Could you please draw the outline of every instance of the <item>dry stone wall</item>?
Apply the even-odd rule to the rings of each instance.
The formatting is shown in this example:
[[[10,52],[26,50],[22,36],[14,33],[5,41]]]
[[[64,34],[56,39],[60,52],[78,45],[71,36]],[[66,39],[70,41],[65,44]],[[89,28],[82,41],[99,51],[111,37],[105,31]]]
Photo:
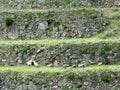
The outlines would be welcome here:
[[[83,72],[78,72],[72,71],[61,73],[58,72],[54,73],[41,72],[35,73],[31,74],[33,73],[28,74],[30,73],[10,72],[11,71],[4,72],[0,72],[0,90],[119,90],[120,88],[120,72],[118,71],[102,71],[102,70],[99,72],[90,72],[88,71],[87,73]]]
[[[33,8],[31,9],[40,8],[40,9],[47,8],[69,8],[84,7],[82,6],[89,7],[97,7],[95,6],[100,7],[119,7],[120,5],[120,0],[65,0],[63,3],[63,0],[1,0],[0,3],[0,9],[28,9]]]
[[[82,65],[87,66],[92,65],[96,65],[100,63],[105,64],[114,64],[118,62],[119,62],[120,52],[120,44],[118,43],[117,43],[100,42],[96,43],[92,43],[70,44],[63,44],[44,47],[46,48],[44,51],[37,55],[35,60],[40,64],[38,65],[48,65],[52,64],[52,66],[76,66],[78,67]],[[41,45],[31,45],[28,44],[24,45],[8,45],[0,46],[0,64],[3,65],[11,65],[24,64],[31,59],[35,52],[39,49]]]
[[[107,69],[103,71],[102,69],[89,71],[81,71],[75,70],[77,71],[71,70],[74,69],[68,66],[74,67],[89,66],[89,65],[114,64],[120,62],[120,42],[107,42],[105,41],[80,43],[76,41],[72,43],[64,43],[53,45],[30,44],[24,43],[26,44],[0,44],[0,65],[24,65],[30,60],[37,50],[38,50],[42,47],[46,47],[44,51],[40,53],[35,57],[35,61],[41,66],[45,65],[50,66],[59,66],[68,67],[69,71],[63,72],[57,72],[59,71],[53,72],[27,72],[23,70],[23,72],[18,70],[20,72],[14,71],[0,71],[0,90],[120,90],[120,70],[114,69],[110,69],[112,70]],[[90,7],[120,7],[120,0],[0,0],[0,39],[27,39],[60,38],[78,38],[95,36],[105,30],[105,29],[110,22],[108,19],[103,16],[101,12],[93,9],[71,9],[68,8]],[[62,10],[67,7],[68,9]],[[33,8],[35,10],[29,10]],[[43,10],[37,10],[42,8]],[[53,10],[57,7],[58,9]],[[45,9],[50,9],[46,11]],[[18,10],[11,10],[16,9]],[[26,10],[19,10],[24,9]]]
[[[109,20],[102,16],[102,13],[95,10],[79,9],[81,10],[77,10],[59,11],[54,11],[56,10],[44,12],[38,10],[32,11],[27,11],[23,10],[19,11],[14,11],[0,12],[0,38],[17,39],[25,39],[48,38],[73,38],[88,37],[96,35],[102,32],[106,27],[109,23]]]

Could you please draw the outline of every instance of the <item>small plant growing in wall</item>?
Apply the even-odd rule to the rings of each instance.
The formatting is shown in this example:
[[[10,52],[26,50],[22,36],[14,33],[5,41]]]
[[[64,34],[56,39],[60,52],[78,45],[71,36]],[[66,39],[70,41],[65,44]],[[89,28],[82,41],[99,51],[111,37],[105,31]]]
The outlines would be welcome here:
[[[66,86],[62,86],[61,89],[62,90],[68,90],[70,89]]]
[[[101,76],[101,80],[106,83],[108,83],[110,78],[108,75],[104,74]]]
[[[77,61],[78,64],[82,62],[82,61],[80,57]]]
[[[24,25],[26,30],[29,26],[31,24],[29,22],[25,22]]]
[[[12,17],[7,17],[6,16],[5,21],[6,26],[11,26],[12,25],[14,21]]]
[[[27,53],[27,50],[29,49],[25,48],[20,48],[18,49],[19,53]]]
[[[75,75],[73,73],[69,73],[68,76],[69,81],[70,80],[74,80],[75,79]]]

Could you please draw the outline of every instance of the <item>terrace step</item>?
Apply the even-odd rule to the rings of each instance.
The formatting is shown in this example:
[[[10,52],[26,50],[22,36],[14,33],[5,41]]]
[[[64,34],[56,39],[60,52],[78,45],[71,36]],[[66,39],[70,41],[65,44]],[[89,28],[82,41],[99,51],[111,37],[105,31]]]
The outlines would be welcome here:
[[[83,68],[71,68],[53,67],[37,67],[19,66],[11,66],[13,67],[6,66],[0,67],[0,78],[1,82],[0,87],[1,90],[119,90],[120,88],[120,65],[113,65],[109,66],[94,66]]]
[[[56,38],[78,38],[89,37],[97,35],[106,29],[110,22],[112,16],[113,19],[119,16],[120,9],[116,9],[112,8],[113,9],[107,8],[109,9],[103,8],[99,9],[93,8],[78,8],[76,9],[59,9],[33,10],[1,10],[0,13],[0,38],[3,39],[7,38],[12,39],[31,39]],[[111,17],[107,14],[106,13],[108,9],[109,14],[112,15]],[[116,10],[118,11],[113,11]]]
[[[119,59],[120,55],[120,31],[119,27],[120,23],[119,19],[120,15],[120,0],[11,0],[0,0],[0,62],[0,90],[120,90],[120,61]],[[37,67],[32,66],[33,63]],[[31,66],[26,66],[29,64]]]
[[[120,51],[120,44],[119,39],[114,39],[114,41],[113,41],[109,39],[101,40],[103,39],[65,39],[67,40],[53,39],[49,40],[45,39],[46,40],[1,40],[0,43],[0,64],[3,65],[24,65],[33,58],[33,57],[38,50],[41,50],[41,48],[44,48],[41,53],[38,53],[34,58],[35,60],[38,64],[44,66],[42,65],[61,66],[67,67],[70,66],[77,67],[93,65],[105,64],[106,65],[119,63]]]
[[[46,8],[69,8],[84,7],[120,7],[120,1],[118,0],[63,0],[65,1],[61,0],[11,0],[13,1],[9,0],[0,0],[0,9],[7,9],[5,8],[10,9],[16,9],[14,8],[19,9],[33,9],[37,8],[41,9]]]

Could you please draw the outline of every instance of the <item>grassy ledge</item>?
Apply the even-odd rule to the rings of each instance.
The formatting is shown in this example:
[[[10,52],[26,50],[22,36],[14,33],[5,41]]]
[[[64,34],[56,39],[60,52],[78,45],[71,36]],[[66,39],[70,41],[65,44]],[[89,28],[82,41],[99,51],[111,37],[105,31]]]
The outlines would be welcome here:
[[[68,11],[73,11],[86,9],[87,10],[93,10],[102,11],[111,15],[111,14],[115,15],[119,15],[118,14],[120,15],[120,14],[119,11],[120,13],[120,8],[115,7],[111,8],[101,8],[87,7],[82,7],[80,8],[65,8],[61,9],[57,8],[43,9],[2,9],[1,8],[0,13],[5,12],[15,12],[13,13],[18,12],[25,12],[23,13],[27,12],[25,13],[31,12],[35,13],[39,12],[43,12],[43,13],[47,12],[51,12],[56,11],[54,12]],[[114,13],[115,14],[113,14],[113,13]]]
[[[47,46],[53,45],[64,44],[68,44],[66,43],[70,44],[68,43],[73,44],[88,43],[95,43],[104,42],[108,42],[119,43],[120,39],[119,38],[117,39],[112,40],[114,39],[105,39],[91,38],[85,38],[83,39],[48,39],[34,40],[0,40],[0,45],[10,45],[19,44],[17,45],[26,44],[41,44]]]
[[[56,67],[48,67],[42,66],[38,67],[30,66],[0,66],[0,71],[3,72],[11,71],[16,72],[35,72],[33,73],[42,72],[52,72],[50,73],[54,72],[52,73],[57,72],[63,73],[66,72],[75,72],[73,71],[78,72],[86,72],[87,74],[87,71],[96,72],[98,72],[103,71],[103,72],[107,70],[108,71],[115,71],[120,72],[120,65],[103,65],[101,66],[90,66],[83,68],[70,68]]]

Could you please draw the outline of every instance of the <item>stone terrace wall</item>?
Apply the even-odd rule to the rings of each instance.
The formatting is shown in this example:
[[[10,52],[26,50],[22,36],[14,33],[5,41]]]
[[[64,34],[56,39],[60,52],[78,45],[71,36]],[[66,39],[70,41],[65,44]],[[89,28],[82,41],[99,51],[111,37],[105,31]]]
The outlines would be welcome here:
[[[69,8],[73,7],[71,8],[83,6],[88,7],[92,7],[90,6],[95,7],[93,6],[102,7],[115,7],[115,6],[119,7],[120,5],[120,0],[63,0],[65,1],[61,0],[0,0],[0,8],[3,9],[7,8],[10,9],[15,9],[15,8],[19,9],[23,9],[30,8],[28,9],[33,8]]]
[[[63,11],[65,10],[59,11],[52,10],[54,11],[47,11],[45,12],[37,10],[33,11],[29,11],[25,10],[21,11],[14,11],[0,12],[0,38],[19,39],[17,38],[22,39],[47,38],[71,38],[88,37],[93,36],[98,34],[104,30],[105,28],[109,23],[109,21],[105,18],[104,18],[100,12],[93,10],[82,9],[78,10],[73,10]]]
[[[64,73],[43,73],[39,72],[39,73],[27,74],[24,72],[25,73],[11,72],[0,72],[0,90],[119,90],[120,88],[120,73],[119,73],[116,71],[104,71],[103,73],[102,69],[100,72],[89,72],[88,70],[88,73],[80,72],[69,72],[62,74]]]
[[[47,47],[46,46],[46,50],[39,54],[38,55],[36,58],[36,60],[39,64],[40,65],[48,65],[52,64],[54,66],[81,66],[79,65],[84,64],[85,66],[102,63],[105,64],[114,64],[120,60],[119,58],[120,56],[120,44],[118,43],[111,43],[100,42],[96,43],[90,43],[72,44],[65,44],[55,45]],[[3,65],[11,65],[24,64],[31,59],[32,55],[39,49],[40,49],[41,45],[29,45],[25,44],[27,45],[6,45],[0,46],[0,64]]]

